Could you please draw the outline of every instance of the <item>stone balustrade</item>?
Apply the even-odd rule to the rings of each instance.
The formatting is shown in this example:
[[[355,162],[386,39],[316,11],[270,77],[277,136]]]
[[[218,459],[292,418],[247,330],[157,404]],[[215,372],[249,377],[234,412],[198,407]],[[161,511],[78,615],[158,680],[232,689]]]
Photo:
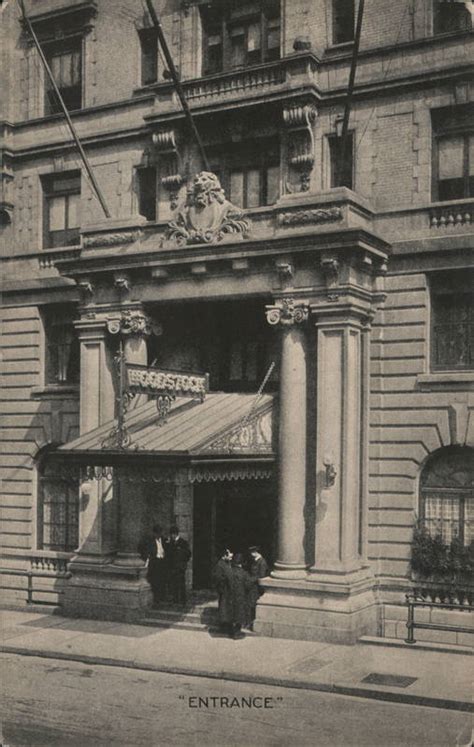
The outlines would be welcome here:
[[[263,65],[256,68],[239,70],[210,77],[201,78],[195,81],[185,84],[186,97],[191,102],[196,102],[203,99],[246,93],[279,85],[286,81],[286,68],[280,60],[278,63]]]
[[[459,226],[468,226],[474,223],[474,201],[461,201],[461,202],[445,206],[437,207],[430,212],[430,227],[433,229],[447,229]]]
[[[55,575],[65,575],[68,571],[68,563],[72,556],[72,553],[54,552],[37,552],[35,555],[30,557],[30,566],[33,574],[46,572]]]

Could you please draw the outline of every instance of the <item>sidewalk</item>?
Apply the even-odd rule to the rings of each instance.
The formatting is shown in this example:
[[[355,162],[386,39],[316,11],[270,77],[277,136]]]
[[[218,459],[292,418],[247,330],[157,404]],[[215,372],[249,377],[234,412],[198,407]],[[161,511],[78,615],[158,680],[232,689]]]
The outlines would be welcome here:
[[[2,610],[0,614],[2,641],[0,652],[79,661],[98,664],[296,688],[308,689],[466,711],[471,710],[472,660],[465,649],[456,654],[434,644],[421,646],[385,645],[367,640],[353,646],[249,636],[242,640],[235,641],[212,633],[70,618],[36,612]]]

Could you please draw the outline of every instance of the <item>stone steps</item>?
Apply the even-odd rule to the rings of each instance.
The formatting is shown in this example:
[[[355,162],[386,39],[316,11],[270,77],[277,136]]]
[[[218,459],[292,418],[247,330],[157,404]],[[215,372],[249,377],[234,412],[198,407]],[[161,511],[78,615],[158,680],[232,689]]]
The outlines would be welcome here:
[[[183,609],[176,608],[171,606],[164,606],[148,610],[146,616],[141,622],[145,625],[157,627],[189,630],[205,632],[214,630],[217,632],[219,627],[217,601],[208,603],[192,604]],[[255,635],[252,631],[245,630],[246,635]]]

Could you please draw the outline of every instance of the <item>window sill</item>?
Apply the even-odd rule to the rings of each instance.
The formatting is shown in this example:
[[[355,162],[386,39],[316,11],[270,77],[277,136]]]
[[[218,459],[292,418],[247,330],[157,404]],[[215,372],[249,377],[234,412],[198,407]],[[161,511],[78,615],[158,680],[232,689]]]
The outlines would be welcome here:
[[[474,371],[447,371],[445,372],[440,372],[418,375],[416,382],[417,387],[429,389],[441,387],[446,387],[452,385],[462,385],[470,387],[474,384]]]
[[[335,43],[328,46],[325,50],[325,55],[330,55],[352,50],[354,44],[354,40],[340,43]]]
[[[59,384],[55,385],[51,384],[43,387],[34,387],[31,391],[31,397],[34,399],[68,398],[75,398],[79,396],[79,385],[64,384],[64,385]]]

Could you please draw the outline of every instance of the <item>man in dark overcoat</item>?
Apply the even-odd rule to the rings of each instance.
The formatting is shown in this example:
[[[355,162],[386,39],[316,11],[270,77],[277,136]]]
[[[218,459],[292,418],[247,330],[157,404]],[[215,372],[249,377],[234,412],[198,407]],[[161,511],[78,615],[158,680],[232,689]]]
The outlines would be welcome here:
[[[242,626],[248,626],[250,621],[249,606],[249,595],[252,587],[257,583],[242,566],[242,554],[235,554],[231,566],[231,576],[232,616],[232,638],[237,639],[244,637],[241,631]]]
[[[165,553],[168,576],[168,586],[172,600],[175,604],[182,605],[186,605],[186,590],[185,577],[186,567],[191,555],[191,551],[188,542],[180,536],[179,529],[174,525],[170,527],[170,536],[165,545]]]
[[[156,524],[153,527],[153,536],[146,539],[139,545],[139,553],[141,557],[147,564],[147,579],[151,587],[153,595],[153,601],[155,606],[164,599],[166,593],[167,577],[167,570],[165,556],[165,548],[166,542],[160,525]]]
[[[233,553],[226,547],[213,570],[213,582],[218,595],[218,615],[220,628],[222,632],[230,634],[232,627],[232,596],[231,587],[232,575],[231,564]]]
[[[259,598],[263,595],[264,591],[260,583],[260,579],[268,576],[269,570],[268,565],[265,559],[261,554],[259,546],[252,546],[249,548],[250,560],[248,568],[250,576],[254,579],[255,583],[252,587],[249,593],[249,606],[250,624],[252,625],[256,616],[256,607]]]

